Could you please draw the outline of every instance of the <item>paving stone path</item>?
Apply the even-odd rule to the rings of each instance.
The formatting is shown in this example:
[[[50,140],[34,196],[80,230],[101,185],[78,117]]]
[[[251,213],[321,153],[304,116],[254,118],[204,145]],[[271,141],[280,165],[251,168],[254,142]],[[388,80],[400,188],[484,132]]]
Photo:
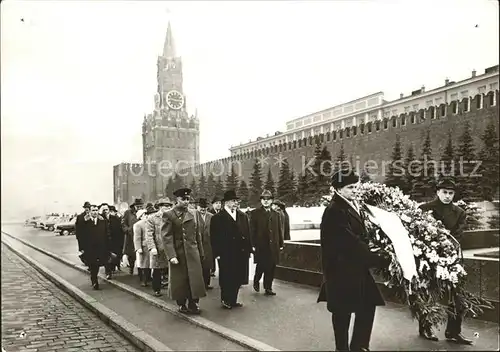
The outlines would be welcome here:
[[[2,273],[1,277],[2,345],[2,352],[68,351],[139,351],[132,344],[79,303],[52,283],[21,258],[2,244],[1,249],[1,257]]]

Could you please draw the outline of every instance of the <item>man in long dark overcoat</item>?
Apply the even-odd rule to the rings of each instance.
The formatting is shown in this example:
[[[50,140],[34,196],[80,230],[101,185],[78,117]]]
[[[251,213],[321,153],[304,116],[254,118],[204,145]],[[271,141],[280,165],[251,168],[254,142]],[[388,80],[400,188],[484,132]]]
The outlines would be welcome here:
[[[372,267],[380,267],[387,264],[386,260],[372,252],[362,238],[368,234],[359,210],[360,206],[354,199],[354,191],[360,178],[351,170],[340,170],[333,175],[332,184],[334,191],[332,201],[325,210],[322,219],[320,230],[323,275],[324,279],[317,302],[327,301],[327,308],[332,314],[332,320],[335,338],[336,350],[343,351],[368,351],[376,307],[386,304],[369,270]],[[354,333],[350,343],[348,333],[352,313],[355,313]]]
[[[436,199],[427,203],[422,204],[420,207],[424,212],[431,211],[434,218],[441,221],[444,226],[457,241],[459,241],[466,225],[466,212],[461,208],[453,204],[453,200],[455,195],[456,185],[452,178],[442,178],[439,182],[436,188]],[[458,296],[453,292],[453,296],[449,305],[448,319],[445,334],[446,339],[459,344],[468,345],[473,344],[472,340],[462,335],[461,330],[463,319],[467,308],[462,304]],[[435,335],[430,326],[426,326],[424,317],[420,317],[419,322],[419,333],[421,337],[433,341],[438,341],[438,337]],[[410,296],[410,302],[414,305],[414,296]]]
[[[276,205],[276,209],[280,215],[282,219],[283,229],[283,237],[285,241],[289,240],[291,239],[290,234],[290,221],[289,216],[286,210],[286,206],[284,202],[280,200],[274,200],[272,205]]]
[[[205,284],[204,283],[201,263],[204,256],[202,240],[197,221],[197,216],[196,211],[188,209],[191,198],[191,190],[188,188],[180,188],[173,193],[176,198],[176,204],[173,209],[168,211],[163,214],[163,223],[161,232],[166,255],[169,262],[169,295],[171,299],[176,300],[180,313],[189,313],[200,314],[199,299],[206,296]],[[188,304],[186,308],[186,301]]]
[[[222,307],[228,309],[242,307],[242,304],[237,301],[239,290],[242,285],[248,284],[250,252],[252,252],[249,225],[249,221],[246,214],[236,209],[237,202],[238,198],[234,190],[229,190],[225,192],[223,199],[224,203],[224,208],[211,218],[210,232],[212,240],[212,245],[213,255],[218,258],[219,268],[219,284],[221,288],[221,299]]]
[[[250,227],[251,241],[253,249],[256,266],[253,284],[254,291],[260,292],[260,280],[264,275],[264,287],[266,295],[272,296],[277,295],[272,289],[276,265],[279,261],[279,255],[284,243],[283,234],[282,220],[279,213],[271,208],[273,200],[272,193],[268,190],[264,190],[260,197],[262,206],[253,210],[250,214]]]
[[[75,223],[75,236],[77,240],[78,246],[78,250],[82,252],[82,245],[83,227],[85,216],[89,214],[90,210],[90,202],[86,201],[85,202],[83,206],[84,210],[84,211],[77,216]]]
[[[111,265],[114,272],[115,268],[119,270],[120,262],[122,255],[124,240],[124,235],[123,230],[121,224],[121,220],[117,213],[115,206],[109,206],[109,221],[111,241],[111,251],[116,254],[117,258]]]
[[[138,220],[136,215],[137,211],[144,207],[144,201],[140,198],[136,198],[134,202],[124,214],[121,220],[121,223],[124,234],[124,242],[123,247],[122,254],[127,256],[129,264],[129,270],[131,275],[133,274],[136,258],[136,254],[133,239],[133,226]]]
[[[198,204],[198,220],[200,232],[202,237],[202,241],[204,254],[204,258],[202,262],[203,275],[206,289],[209,290],[213,288],[210,284],[211,278],[211,271],[213,267],[213,255],[211,241],[210,229],[211,219],[213,215],[208,212],[208,201],[204,198],[200,198]]]
[[[110,261],[110,235],[108,221],[98,214],[98,207],[95,205],[91,205],[89,214],[84,217],[84,222],[82,226],[82,238],[81,242],[82,246],[84,260],[88,265],[90,269],[91,283],[94,289],[98,290],[99,286],[97,277],[100,266],[104,266]]]

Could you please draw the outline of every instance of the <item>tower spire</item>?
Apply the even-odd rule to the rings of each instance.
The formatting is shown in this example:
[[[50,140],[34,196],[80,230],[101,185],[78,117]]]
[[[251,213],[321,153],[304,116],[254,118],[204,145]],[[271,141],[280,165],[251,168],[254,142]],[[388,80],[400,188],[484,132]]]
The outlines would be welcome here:
[[[172,33],[170,21],[169,21],[164,45],[163,54],[164,57],[172,58],[177,56],[176,55],[174,41]]]

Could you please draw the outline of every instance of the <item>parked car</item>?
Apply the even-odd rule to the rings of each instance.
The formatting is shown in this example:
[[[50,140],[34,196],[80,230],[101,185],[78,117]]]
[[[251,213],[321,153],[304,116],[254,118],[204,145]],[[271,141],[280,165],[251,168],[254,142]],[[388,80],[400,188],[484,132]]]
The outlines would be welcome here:
[[[65,236],[69,235],[73,235],[75,233],[76,215],[69,220],[69,221],[65,222],[57,223],[54,228],[54,232],[59,235]]]
[[[36,226],[34,227],[45,229],[45,224],[49,222],[52,222],[54,217],[59,217],[59,214],[55,213],[45,215],[40,221],[38,221]]]
[[[62,222],[66,222],[70,219],[65,218],[61,216],[51,216],[42,224],[44,230],[53,231],[54,231],[55,225],[58,223]]]
[[[41,216],[34,216],[30,218],[25,221],[25,225],[28,226],[35,226],[37,222],[37,221],[41,219]]]

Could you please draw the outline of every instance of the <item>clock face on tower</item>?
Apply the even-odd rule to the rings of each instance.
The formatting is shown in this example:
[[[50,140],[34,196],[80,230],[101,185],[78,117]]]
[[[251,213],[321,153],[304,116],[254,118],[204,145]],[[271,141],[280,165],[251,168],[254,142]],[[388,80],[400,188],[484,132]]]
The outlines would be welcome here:
[[[183,94],[175,90],[172,90],[167,93],[166,101],[168,106],[172,109],[177,110],[181,109],[183,107],[184,103],[184,99]]]

